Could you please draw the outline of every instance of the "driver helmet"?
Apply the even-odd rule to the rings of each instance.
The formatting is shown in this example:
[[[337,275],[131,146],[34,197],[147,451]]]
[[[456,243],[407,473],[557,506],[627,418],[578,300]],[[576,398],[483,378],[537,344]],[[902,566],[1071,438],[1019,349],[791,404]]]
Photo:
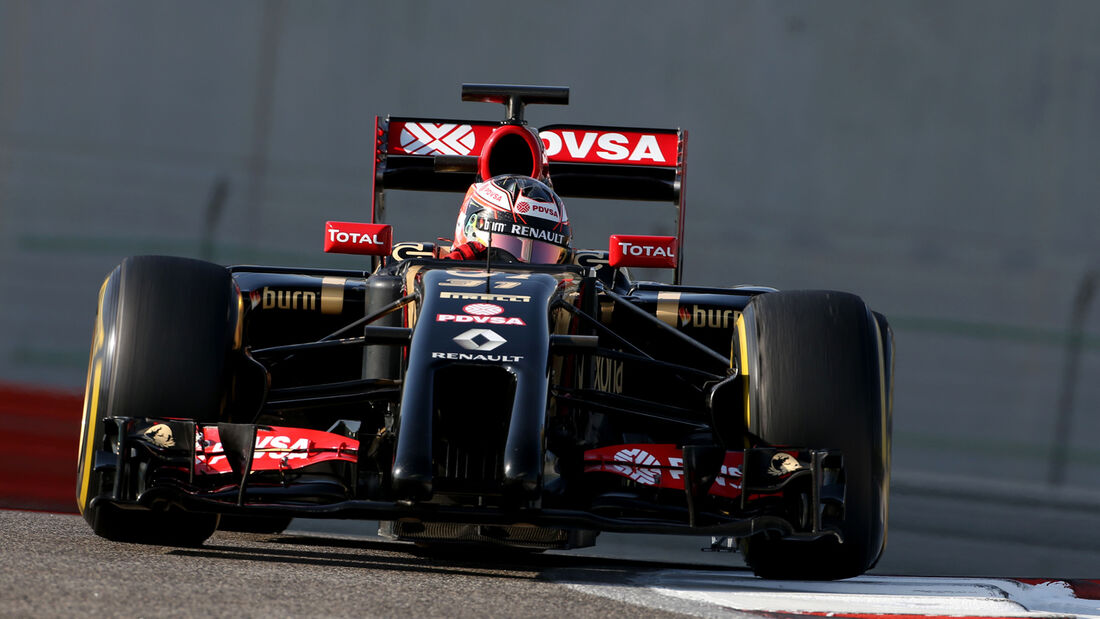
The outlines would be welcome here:
[[[557,264],[566,262],[571,256],[572,239],[569,222],[563,202],[548,185],[531,177],[519,175],[502,175],[471,185],[464,198],[457,221],[454,239],[454,247],[473,242],[506,251],[521,262],[540,264]]]

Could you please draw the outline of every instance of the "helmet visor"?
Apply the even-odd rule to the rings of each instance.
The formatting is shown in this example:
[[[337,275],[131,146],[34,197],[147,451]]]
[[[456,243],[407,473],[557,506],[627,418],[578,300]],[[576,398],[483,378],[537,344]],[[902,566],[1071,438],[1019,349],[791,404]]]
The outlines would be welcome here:
[[[568,252],[567,248],[542,241],[497,233],[491,236],[491,246],[507,251],[522,262],[537,264],[559,264],[564,262]]]
[[[568,241],[569,237],[569,223],[554,223],[535,218],[517,221],[511,214],[487,209],[482,209],[468,214],[463,231],[464,238],[468,240],[476,240],[489,247],[495,247],[506,251],[522,262],[540,264],[559,264],[564,262],[569,255]]]

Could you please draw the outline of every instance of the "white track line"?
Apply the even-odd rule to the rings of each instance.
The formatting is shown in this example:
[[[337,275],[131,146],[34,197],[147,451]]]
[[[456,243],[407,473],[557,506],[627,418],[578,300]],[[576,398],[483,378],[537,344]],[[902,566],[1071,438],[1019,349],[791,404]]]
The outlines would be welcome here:
[[[804,613],[950,615],[1013,617],[1043,617],[1071,615],[1100,618],[1100,601],[1078,599],[1066,583],[1054,582],[1033,585],[1005,579],[939,578],[869,576],[834,582],[770,581],[724,572],[669,570],[640,576],[635,583],[667,596],[706,603],[730,610]]]

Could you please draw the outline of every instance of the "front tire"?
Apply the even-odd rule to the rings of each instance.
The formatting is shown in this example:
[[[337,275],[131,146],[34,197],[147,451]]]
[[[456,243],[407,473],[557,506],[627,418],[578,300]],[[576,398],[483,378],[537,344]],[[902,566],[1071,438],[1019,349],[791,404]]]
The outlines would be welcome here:
[[[124,509],[94,501],[97,496],[111,496],[115,474],[111,457],[96,459],[109,448],[104,420],[111,417],[166,417],[208,422],[217,421],[224,410],[230,375],[230,356],[234,348],[239,295],[228,271],[219,265],[183,258],[156,256],[129,257],[109,275],[100,289],[85,398],[78,466],[77,501],[81,513],[97,535],[117,541],[189,546],[200,544],[214,532],[218,521],[217,515],[168,510]]]
[[[839,449],[843,455],[846,478],[844,516],[840,527],[844,543],[828,538],[812,541],[780,540],[765,534],[740,540],[745,560],[758,576],[767,578],[832,580],[857,576],[875,565],[885,545],[889,473],[892,341],[888,325],[873,314],[858,296],[825,290],[766,293],[751,300],[744,313],[744,333],[748,375],[748,430],[767,444]]]

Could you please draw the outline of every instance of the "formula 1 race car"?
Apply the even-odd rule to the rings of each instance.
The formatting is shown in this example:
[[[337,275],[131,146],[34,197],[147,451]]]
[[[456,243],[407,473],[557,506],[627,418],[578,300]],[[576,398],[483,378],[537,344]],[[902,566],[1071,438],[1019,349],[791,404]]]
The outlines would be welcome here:
[[[754,571],[763,577],[833,579],[859,575],[877,563],[886,539],[894,342],[886,319],[852,294],[829,291],[780,291],[763,287],[682,285],[686,131],[555,124],[535,131],[523,121],[526,104],[567,104],[566,87],[463,85],[463,99],[506,104],[504,122],[377,118],[371,223],[327,222],[325,250],[366,255],[363,270],[218,265],[180,257],[129,257],[109,274],[99,292],[80,443],[77,496],[79,509],[96,534],[113,540],[174,545],[201,545],[224,519],[276,529],[293,517],[379,520],[382,535],[427,546],[474,544],[536,550],[590,547],[600,531],[711,536],[713,550],[740,550]],[[547,178],[560,196],[668,202],[678,209],[676,237],[613,234],[607,250],[575,250],[563,264],[539,264],[493,256],[461,262],[442,258],[451,248],[435,243],[395,243],[383,218],[385,189],[467,192],[472,183],[506,174]],[[670,268],[672,284],[633,280],[630,268]]]

